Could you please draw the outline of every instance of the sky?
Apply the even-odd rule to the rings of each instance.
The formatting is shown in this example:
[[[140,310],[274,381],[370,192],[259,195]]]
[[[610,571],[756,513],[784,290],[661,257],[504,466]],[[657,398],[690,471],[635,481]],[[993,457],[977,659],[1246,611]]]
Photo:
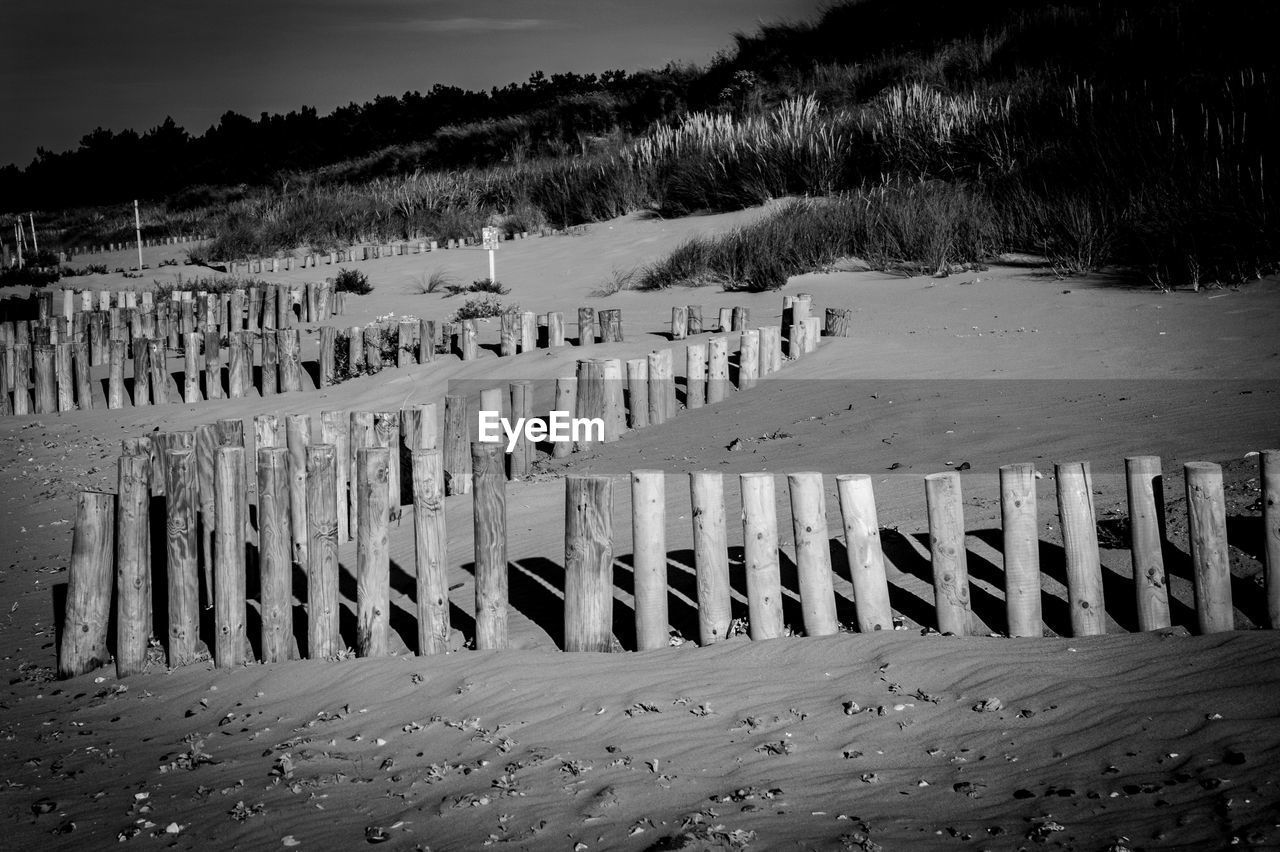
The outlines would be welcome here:
[[[824,4],[818,0],[508,0],[486,3],[462,0],[129,0],[5,0],[0,27],[0,164],[28,165],[39,146],[56,152],[75,148],[82,137],[97,127],[146,131],[170,116],[194,135],[200,135],[229,109],[256,119],[263,112],[286,112],[307,104],[325,114],[337,106],[444,84],[480,90],[526,80],[531,72],[593,72],[660,67],[670,60],[704,63],[732,43],[732,32],[753,32],[759,22],[814,19]]]

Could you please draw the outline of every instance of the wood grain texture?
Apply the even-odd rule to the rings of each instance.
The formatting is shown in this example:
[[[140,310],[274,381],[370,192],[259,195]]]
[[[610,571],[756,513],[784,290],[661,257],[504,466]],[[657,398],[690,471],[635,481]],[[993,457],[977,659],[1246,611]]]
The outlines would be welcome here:
[[[1042,637],[1044,632],[1041,598],[1041,583],[1039,557],[1039,535],[1035,467],[1029,463],[1016,463],[999,467],[999,478],[1001,506],[1002,548],[1004,560],[1004,577],[1007,629],[1009,637]]]
[[[565,477],[565,568],[564,651],[610,652],[613,648],[612,621],[613,606],[612,479],[608,476],[571,475]]]
[[[864,474],[836,476],[836,482],[853,588],[859,632],[869,632],[894,629],[879,528],[878,517],[871,477]]]
[[[446,533],[443,482],[443,454],[436,448],[414,450],[411,455],[415,538],[415,561],[418,640],[418,654],[425,655],[446,653],[449,647],[450,625],[448,586],[448,541]]]
[[[805,632],[810,636],[832,635],[838,632],[839,624],[836,613],[826,514],[826,504],[823,477],[820,472],[798,472],[787,475],[793,525],[793,534]]]
[[[244,536],[243,497],[245,490],[245,452],[242,446],[221,446],[215,452],[215,489],[216,513],[214,581],[215,665],[221,668],[237,666],[246,661],[246,577]]]
[[[1055,465],[1056,488],[1066,561],[1068,595],[1073,636],[1101,635],[1107,632],[1100,560],[1089,473],[1085,462],[1068,462]]]
[[[116,540],[116,660],[117,676],[122,677],[141,671],[145,666],[147,645],[150,635],[149,617],[151,605],[150,588],[150,528],[149,521],[150,499],[150,456],[137,454],[121,456],[119,463],[119,479]]]
[[[471,446],[474,544],[475,552],[475,592],[476,650],[497,650],[506,648],[508,643],[508,606],[507,525],[503,447],[499,444],[473,442]]]
[[[692,507],[692,522],[699,622],[699,644],[704,646],[726,639],[731,625],[731,607],[725,510],[722,474],[710,472],[692,472],[690,476]]]
[[[1125,459],[1128,506],[1129,511],[1131,555],[1139,630],[1165,629],[1171,625],[1166,575],[1163,558],[1164,522],[1163,480],[1161,459],[1157,456],[1133,456]]]
[[[969,635],[971,628],[971,607],[960,478],[959,473],[947,472],[927,475],[925,479],[931,559],[932,579],[935,597],[935,608],[940,632],[963,636]]]
[[[744,556],[749,612],[749,634],[754,641],[782,637],[785,628],[782,601],[776,508],[775,482],[773,473],[741,473],[740,480],[744,537]]]
[[[290,491],[291,485],[289,452],[286,448],[259,445],[257,453],[258,527],[258,563],[260,582],[261,651],[264,662],[280,662],[290,659],[292,641],[292,597],[291,584],[292,568],[290,532]]]
[[[64,622],[59,644],[58,673],[61,678],[77,677],[109,662],[108,635],[112,594],[115,541],[115,494],[82,491],[77,497],[71,559],[69,569]]]
[[[1214,463],[1194,461],[1184,464],[1188,510],[1188,534],[1193,571],[1195,603],[1199,633],[1207,634],[1235,629],[1231,587],[1230,558],[1228,547],[1226,509],[1221,466]]]
[[[199,560],[200,544],[198,534],[198,478],[196,450],[189,447],[175,447],[164,453],[163,464],[165,484],[168,618],[167,623],[167,647],[169,668],[174,668],[196,662],[206,650],[199,636]]]
[[[389,614],[389,555],[388,532],[389,502],[389,451],[382,447],[363,447],[357,450],[357,485],[360,495],[357,531],[357,652],[361,657],[385,656],[388,650]]]
[[[346,459],[333,444],[323,443],[307,448],[307,482],[306,495],[309,530],[307,576],[308,656],[313,659],[328,659],[344,649],[339,630],[338,580],[339,576],[338,529],[343,514],[337,500],[336,479],[339,470],[345,467]]]

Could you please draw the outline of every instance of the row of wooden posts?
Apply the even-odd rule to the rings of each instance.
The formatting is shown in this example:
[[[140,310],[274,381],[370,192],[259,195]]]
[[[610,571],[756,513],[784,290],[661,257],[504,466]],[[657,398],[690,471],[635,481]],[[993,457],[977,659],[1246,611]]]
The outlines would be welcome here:
[[[173,289],[166,294],[151,290],[77,290],[70,288],[41,290],[35,293],[36,319],[27,324],[28,333],[35,334],[45,328],[56,340],[71,333],[84,333],[97,316],[109,317],[112,309],[123,311],[137,310],[141,316],[153,315],[153,322],[165,328],[166,334],[216,327],[225,331],[288,328],[304,323],[319,322],[342,312],[345,297],[330,281],[275,284],[257,281],[246,281],[216,292],[194,289]]]
[[[63,253],[73,257],[86,254],[94,254],[134,249],[137,245],[136,239],[95,245],[74,247]],[[170,245],[181,245],[193,242],[205,242],[209,240],[208,236],[171,235],[160,237],[142,237],[142,243],[143,247]],[[65,256],[61,262],[67,262]]]
[[[332,266],[350,262],[359,262],[386,257],[422,254],[445,248],[453,249],[470,246],[478,240],[473,237],[466,237],[459,239],[433,240],[399,241],[384,244],[358,245],[323,253],[309,252],[296,257],[292,254],[281,257],[259,258],[241,261],[231,260],[225,262],[225,270],[230,273],[259,274],[293,270],[295,259],[299,268],[315,268],[323,263]],[[517,232],[506,237],[510,239],[526,239],[528,232]]]
[[[259,449],[256,554],[260,583],[261,655],[267,663],[294,657],[292,565],[299,562],[306,570],[307,657],[323,660],[343,650],[338,628],[338,447],[322,444],[306,447],[303,473],[289,471],[290,449]],[[76,676],[108,661],[107,626],[114,578],[117,604],[115,658],[120,677],[142,670],[152,629],[148,484],[157,478],[147,453],[121,457],[119,496],[85,491],[79,498],[59,667],[61,676]],[[569,475],[565,479],[564,650],[614,650],[613,476]],[[248,661],[245,541],[254,535],[247,522],[244,447],[222,445],[213,454],[214,524],[212,594],[215,665],[228,668]],[[166,536],[167,646],[170,667],[199,658],[199,504],[197,451],[171,446],[162,457]],[[387,447],[361,447],[356,454],[356,652],[362,656],[384,656],[390,647],[389,484],[395,470]],[[476,649],[506,648],[508,612],[507,512],[501,445],[474,442],[472,456]],[[450,647],[448,552],[444,513],[442,453],[433,447],[412,451],[418,654],[439,654]],[[1221,468],[1210,462],[1185,464],[1197,628],[1205,634],[1234,628]],[[1035,466],[1015,463],[1000,469],[1007,635],[1017,637],[1043,636]],[[630,473],[636,650],[669,646],[665,472],[641,469]],[[1064,539],[1072,633],[1077,637],[1106,633],[1106,616],[1089,464],[1055,464],[1057,504]],[[823,473],[787,474],[803,632],[818,637],[839,632]],[[748,631],[753,640],[785,635],[774,473],[740,475]],[[689,477],[700,645],[730,637],[732,594],[723,473],[695,472]],[[924,477],[937,630],[966,636],[972,632],[960,474],[949,472]],[[894,628],[871,476],[836,475],[836,489],[860,633]],[[1125,459],[1138,628],[1159,629],[1171,625],[1162,551],[1159,458],[1144,456]],[[1262,452],[1262,477],[1269,530],[1280,521],[1280,449]],[[1280,541],[1273,535],[1266,546],[1270,626],[1280,625],[1280,600],[1276,586]],[[306,505],[305,555],[290,538],[290,506],[301,499]]]

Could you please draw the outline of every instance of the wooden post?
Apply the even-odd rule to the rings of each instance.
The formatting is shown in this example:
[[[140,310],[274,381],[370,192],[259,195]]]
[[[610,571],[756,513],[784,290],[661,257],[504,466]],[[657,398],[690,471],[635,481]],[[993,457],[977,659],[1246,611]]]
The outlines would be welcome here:
[[[703,407],[707,400],[707,344],[689,344],[686,348],[686,408],[691,410]]]
[[[25,415],[31,412],[31,397],[29,392],[30,382],[32,350],[29,344],[16,340],[13,352],[14,375],[13,392],[13,415]],[[20,323],[18,328],[25,328],[25,323]]]
[[[146,661],[146,651],[149,638],[150,588],[150,524],[149,457],[141,455],[122,455],[119,460],[119,489],[116,540],[116,593],[117,603],[116,626],[116,665],[118,678],[144,670]]]
[[[527,478],[531,471],[535,453],[534,443],[525,436],[523,428],[517,438],[516,443],[509,457],[510,477],[514,479]],[[519,422],[519,418],[528,418],[532,416],[534,387],[532,381],[517,381],[509,384],[510,402],[510,419],[513,424]]]
[[[1018,463],[999,467],[1005,584],[1005,598],[1009,637],[1043,637],[1043,630],[1035,468],[1031,463]]]
[[[71,347],[73,355],[75,379],[75,402],[77,407],[83,410],[89,410],[92,406],[91,380],[90,369],[90,353],[89,344],[85,341],[75,342]]]
[[[300,566],[308,566],[307,549],[306,482],[307,464],[306,450],[311,443],[311,417],[305,414],[299,415],[291,414],[286,416],[286,435],[288,470],[288,504],[290,509],[292,548],[292,560]]]
[[[436,342],[437,338],[436,323],[431,320],[422,319],[420,323],[419,334],[418,357],[419,363],[434,361],[436,357]]]
[[[773,473],[741,473],[740,478],[745,551],[744,555],[748,598],[750,635],[753,640],[777,638],[784,634],[784,621],[782,604],[774,479]]]
[[[853,311],[848,309],[828,308],[825,311],[825,331],[827,337],[848,337]]]
[[[193,332],[185,334],[184,359],[184,379],[183,398],[184,402],[189,404],[199,402],[201,398],[199,388],[199,373],[197,361],[200,344],[200,336]]]
[[[799,324],[811,317],[812,299],[812,294],[798,294],[793,297],[792,310],[793,322]]]
[[[1266,449],[1260,452],[1260,476],[1262,491],[1262,509],[1264,564],[1266,573],[1265,586],[1270,628],[1280,630],[1280,449]]]
[[[672,310],[671,329],[671,339],[676,340],[685,339],[688,332],[688,312],[686,307],[682,306],[673,306]]]
[[[584,346],[593,345],[596,341],[596,335],[595,324],[596,320],[595,309],[588,307],[579,307],[578,312],[578,346]]]
[[[521,312],[520,317],[520,343],[519,348],[520,352],[533,351],[537,346],[537,335],[538,327],[536,314],[532,312]]]
[[[756,382],[760,375],[760,331],[754,328],[743,331],[741,341],[738,348],[738,390],[749,390],[756,386]]]
[[[308,655],[311,659],[328,659],[343,648],[339,628],[338,578],[339,572],[338,549],[339,530],[344,526],[343,507],[336,498],[338,493],[336,486],[337,474],[347,466],[345,455],[331,444],[324,443],[307,447],[307,484],[306,495],[309,530],[307,573]]]
[[[574,416],[576,411],[577,381],[574,377],[563,377],[556,380],[555,391],[555,411],[567,412],[569,416]],[[574,448],[572,441],[554,441],[552,445],[552,458],[564,458],[571,454]]]
[[[279,390],[279,350],[277,332],[264,329],[261,335],[262,357],[261,384],[261,393],[263,397],[277,394]]]
[[[1056,487],[1066,560],[1069,600],[1073,636],[1100,635],[1106,633],[1106,626],[1100,561],[1089,473],[1084,462],[1055,464]]]
[[[335,362],[336,328],[326,325],[320,328],[319,358],[320,382],[321,387],[328,387],[334,384]],[[401,323],[402,330],[405,325]]]
[[[334,473],[337,539],[338,544],[350,540],[350,512],[348,500],[348,484],[351,467],[349,446],[350,426],[349,414],[345,411],[321,411],[321,443],[334,447],[335,464]]]
[[[34,355],[35,408],[37,414],[53,413],[57,412],[57,401],[55,371],[56,346],[49,344],[34,344],[32,348]]]
[[[226,418],[216,421],[219,446],[245,447],[244,422],[237,418]],[[240,514],[244,524],[244,538],[248,541],[250,530],[248,506],[247,486],[241,492],[241,503]],[[256,466],[251,467],[250,463],[255,460],[246,452],[241,456],[246,468],[241,481],[245,483],[256,476]]]
[[[788,475],[794,539],[803,617],[806,634],[810,636],[831,635],[838,632],[839,624],[836,613],[826,516],[826,508],[823,478],[821,472],[801,472]]]
[[[722,333],[726,333],[732,330],[732,319],[733,309],[730,307],[720,307],[718,313],[718,332]]]
[[[808,325],[804,323],[797,323],[790,326],[788,330],[788,340],[787,357],[796,359],[809,350],[808,337]]]
[[[739,306],[735,306],[732,310],[731,319],[731,330],[735,332],[741,332],[745,331],[749,321],[750,313],[748,308]]]
[[[357,651],[362,657],[385,656],[388,650],[389,615],[389,557],[388,534],[389,504],[389,450],[382,447],[361,447],[358,451],[357,486],[360,494],[357,533]]]
[[[364,363],[363,331],[359,326],[352,326],[348,331],[346,339],[348,358],[348,369],[351,374],[355,374]]]
[[[727,397],[729,388],[727,337],[715,337],[708,341],[707,404],[712,404],[723,401]]]
[[[624,336],[622,322],[622,313],[620,309],[607,309],[599,312],[599,319],[601,334],[601,341],[605,343],[618,342],[623,342]]]
[[[251,370],[246,369],[246,361],[248,354],[243,333],[239,331],[234,331],[229,334],[229,353],[228,376],[229,396],[233,399],[243,398],[247,394],[248,386],[245,375],[251,375]]]
[[[245,487],[245,448],[238,446],[221,446],[215,452],[215,497],[216,501],[214,586],[215,604],[215,666],[222,668],[233,667],[245,663],[246,615],[246,584],[243,510]]]
[[[265,413],[254,416],[253,421],[254,443],[255,449],[259,452],[264,449],[278,447],[280,443],[279,438],[279,417],[275,414]],[[260,473],[262,460],[256,452],[254,457],[258,459],[258,469]]]
[[[149,373],[149,381],[153,404],[160,405],[168,404],[169,400],[168,392],[170,379],[167,363],[167,354],[164,337],[156,337],[146,340],[147,354],[147,365]]]
[[[727,638],[731,623],[731,603],[728,562],[726,525],[722,473],[700,471],[690,473],[694,551],[697,586],[699,628],[699,644],[705,646]]]
[[[607,397],[605,385],[604,361],[600,359],[586,359],[577,361],[576,400],[576,417],[580,419],[602,419],[606,425],[604,439],[607,440],[609,432],[607,412]],[[575,443],[575,449],[581,451],[589,448],[595,439],[592,430],[587,430]]]
[[[1188,509],[1188,535],[1194,572],[1195,603],[1199,632],[1206,634],[1233,630],[1234,624],[1225,501],[1221,466],[1213,463],[1192,461],[1184,464]]]
[[[649,353],[649,422],[653,424],[665,423],[676,415],[676,383],[675,374],[671,368],[671,349],[660,349]]]
[[[514,356],[517,352],[519,337],[519,312],[511,310],[506,310],[500,316],[500,357]]]
[[[960,475],[952,471],[927,475],[925,479],[932,571],[939,632],[963,636],[970,634],[971,610]]]
[[[620,359],[603,359],[605,406],[604,410],[605,424],[605,442],[615,442],[626,430],[626,419],[623,389],[624,381],[622,363]]]
[[[206,331],[204,335],[205,387],[206,400],[223,399],[222,376],[222,362],[220,337],[216,331]]]
[[[507,522],[503,460],[503,448],[501,444],[473,442],[471,446],[475,564],[475,588],[476,650],[498,650],[508,646],[507,610],[508,604],[507,547]]]
[[[660,470],[637,470],[631,472],[634,590],[637,651],[643,651],[669,647],[667,565],[665,523],[665,473]]]
[[[816,317],[810,317],[804,321],[803,353],[809,353],[817,350],[821,336],[821,320]]]
[[[347,463],[349,467],[348,486],[350,502],[349,511],[349,529],[353,540],[357,533],[360,498],[360,490],[358,486],[359,468],[358,450],[362,448],[377,446],[374,431],[374,416],[372,412],[352,411],[349,417],[349,434]]]
[[[611,477],[571,474],[566,477],[565,528],[565,602],[564,619],[565,651],[586,651],[609,652],[613,650],[612,619],[613,600],[612,497],[612,481]]]
[[[199,637],[199,579],[198,572],[199,550],[197,515],[198,499],[198,478],[196,452],[192,447],[171,447],[163,456],[167,529],[168,664],[170,669],[196,662],[203,647]]]
[[[871,476],[863,474],[837,476],[836,481],[854,592],[859,632],[870,632],[893,629],[892,614],[888,591]]]
[[[628,400],[627,409],[629,417],[628,425],[633,429],[640,429],[648,426],[649,397],[648,390],[648,362],[646,358],[639,358],[626,360]]]
[[[300,358],[300,331],[296,328],[276,332],[279,363],[279,389],[280,393],[302,391],[302,370]]]
[[[1131,555],[1139,629],[1145,631],[1162,629],[1171,626],[1167,589],[1167,582],[1163,559],[1163,481],[1161,463],[1159,456],[1133,456],[1125,459],[1131,539]]]
[[[211,424],[200,424],[195,427],[195,444],[197,464],[200,539],[204,586],[203,604],[207,609],[213,606],[213,584],[214,542],[216,522],[215,477],[215,453],[219,443],[216,427]]]
[[[258,526],[258,561],[260,577],[261,650],[264,663],[281,662],[291,658],[292,616],[290,518],[290,495],[291,485],[289,451],[284,448],[259,444],[257,456]]]
[[[782,360],[781,339],[781,332],[778,326],[761,327],[761,368],[760,372],[762,376],[778,371],[781,367]]]
[[[374,434],[377,445],[388,449],[388,517],[390,521],[399,521],[402,515],[401,499],[400,428],[398,411],[374,412]]]
[[[78,495],[67,589],[65,616],[59,647],[58,662],[59,677],[68,678],[86,673],[111,660],[107,644],[112,590],[115,543],[115,496],[108,493],[82,492]]]
[[[687,308],[687,335],[701,334],[703,330],[702,305],[689,305]]]
[[[550,312],[547,314],[548,342],[548,348],[555,348],[563,346],[565,342],[564,337],[564,317],[562,312]]]
[[[411,452],[415,540],[416,592],[419,655],[441,654],[448,652],[450,632],[448,565],[448,542],[446,531],[443,484],[443,459],[441,451],[435,448],[419,448]]]
[[[396,366],[401,368],[409,365],[415,348],[413,338],[414,331],[417,325],[416,321],[401,320],[398,324],[397,331],[397,355]]]

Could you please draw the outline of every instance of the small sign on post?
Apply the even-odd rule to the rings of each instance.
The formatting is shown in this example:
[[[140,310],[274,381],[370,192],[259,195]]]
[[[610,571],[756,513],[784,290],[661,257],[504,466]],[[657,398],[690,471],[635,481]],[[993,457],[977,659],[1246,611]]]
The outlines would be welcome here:
[[[483,247],[488,251],[489,259],[489,281],[496,284],[495,261],[495,252],[499,247],[501,236],[501,230],[496,227],[485,227],[482,229]]]

